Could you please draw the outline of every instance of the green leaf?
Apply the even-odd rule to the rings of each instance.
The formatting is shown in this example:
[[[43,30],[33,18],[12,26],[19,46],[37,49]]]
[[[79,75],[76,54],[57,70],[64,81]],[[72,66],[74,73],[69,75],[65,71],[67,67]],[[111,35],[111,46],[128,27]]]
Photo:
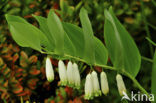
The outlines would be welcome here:
[[[61,18],[65,19],[64,18],[65,16],[70,14],[68,12],[69,6],[67,2],[68,1],[62,0],[60,0],[60,7],[61,11],[60,15],[61,13]]]
[[[48,29],[47,20],[46,18],[39,16],[32,15],[37,19],[38,23],[39,21],[40,28],[46,35],[46,36],[49,40],[51,44],[50,44],[52,48],[51,48],[53,52],[54,48],[54,40],[51,34],[50,35],[50,30]],[[70,54],[72,56],[76,55],[75,54],[75,49],[71,41],[66,33],[64,32],[65,33],[64,36],[64,52],[69,55]],[[62,57],[58,58],[61,59],[62,59]]]
[[[59,26],[55,26],[54,28],[53,22],[51,29],[55,28],[59,29],[61,26],[62,32],[59,33],[64,33],[60,35],[63,36],[63,51],[62,48],[61,48],[63,55],[62,54],[58,54],[57,50],[54,50],[58,47],[56,45],[53,52],[52,50],[51,52],[51,43],[49,42],[55,42],[50,40],[49,38],[53,37],[54,39],[60,41],[60,39],[58,35],[56,38],[55,34],[53,35],[50,31],[50,29],[48,25],[48,21],[46,18],[38,16],[34,16],[37,20],[39,22],[41,31],[37,28],[24,20],[24,23],[23,20],[19,17],[14,19],[11,19],[11,17],[9,17],[8,21],[11,28],[11,32],[14,39],[20,46],[26,47],[30,47],[41,52],[42,48],[42,46],[47,48],[45,52],[48,54],[52,54],[53,56],[53,58],[62,59],[69,59],[73,58],[74,59],[81,60],[89,64],[96,65],[103,65],[107,63],[108,55],[107,51],[105,47],[101,41],[95,37],[94,37],[93,33],[90,35],[92,39],[89,40],[93,40],[92,42],[95,47],[95,49],[91,48],[91,51],[88,51],[92,53],[94,57],[94,62],[91,63],[90,61],[93,61],[93,60],[86,59],[87,55],[88,57],[90,56],[86,51],[86,55],[84,56],[85,41],[84,36],[89,37],[89,35],[88,34],[84,34],[83,29],[75,25],[68,23],[63,23],[63,26],[60,20],[59,22]],[[50,22],[54,21],[55,23],[57,22],[56,18],[54,18],[51,20],[53,21],[49,20]],[[88,46],[90,46],[89,42],[88,41]],[[59,43],[58,46],[60,45]]]
[[[23,19],[17,16],[7,15],[6,14],[6,18],[8,23],[10,27],[10,30],[12,34],[13,39],[21,46],[26,47],[30,47],[41,52],[42,52],[41,49],[43,48],[48,49],[46,48],[50,48],[49,42],[48,41],[44,34],[37,28],[34,26],[30,24]]]
[[[63,55],[64,51],[64,32],[62,24],[59,18],[58,17],[54,12],[54,11],[51,10],[48,15],[47,22],[48,28],[50,32],[52,37],[53,37],[55,44],[55,48],[54,49],[55,53],[57,53],[59,55]]]
[[[94,37],[91,25],[87,12],[83,7],[80,11],[80,18],[81,22],[84,35],[84,39],[85,43],[84,46],[85,44],[84,55],[84,59],[90,63],[90,64],[94,64],[95,58],[93,50],[94,52]]]
[[[82,59],[83,58],[84,50],[84,37],[82,29],[75,25],[69,23],[65,23],[64,21],[63,26],[65,31],[69,38],[72,42],[72,44],[73,44],[75,48],[75,53],[76,51],[75,55],[80,58]]]
[[[141,61],[141,57],[138,49],[134,41],[130,35],[127,31],[115,16],[112,10],[112,8],[110,8],[109,11],[105,10],[105,18],[104,31],[104,35],[106,46],[108,50],[111,60],[116,69],[125,71],[129,73],[133,76],[135,77],[138,73],[140,68]]]
[[[23,23],[14,22],[10,22],[10,30],[12,34],[14,40],[21,46],[26,47],[30,47],[36,50],[41,51],[40,40],[37,36],[35,32],[37,32],[29,26]]]
[[[79,27],[75,25],[69,23],[65,23],[64,21],[63,26],[65,31],[69,37],[73,44],[76,49],[76,57],[82,59],[87,63],[90,61],[85,60],[84,56],[83,58],[84,50],[84,37],[83,30]],[[98,38],[94,37],[95,49],[96,50],[91,52],[93,52],[95,56],[95,60],[94,64],[97,65],[97,64],[99,65],[103,65],[107,63],[108,55],[107,51],[104,45],[103,44]]]
[[[17,16],[6,14],[5,16],[8,23],[10,22],[14,22],[27,23],[28,25],[28,22],[24,19],[18,16]]]
[[[108,58],[108,54],[107,50],[104,45],[98,38],[94,37],[94,41],[95,45],[94,43],[95,49],[95,66],[96,64],[105,65],[107,62]]]
[[[71,56],[75,56],[76,52],[76,50],[72,42],[68,36],[66,32],[65,31],[64,42],[64,53]]]
[[[152,71],[152,75],[151,88],[152,94],[156,95],[156,84],[155,80],[156,76],[156,50],[154,56],[153,60],[153,64]],[[156,97],[155,100],[154,101],[156,101]],[[152,102],[154,103],[156,102]]]
[[[36,16],[34,15],[32,16],[36,18],[35,19],[39,22],[40,28],[40,29],[45,35],[48,39],[50,43],[51,47],[49,51],[54,51],[55,44],[53,36],[51,35],[49,29],[48,30],[47,19],[45,18],[40,16]]]

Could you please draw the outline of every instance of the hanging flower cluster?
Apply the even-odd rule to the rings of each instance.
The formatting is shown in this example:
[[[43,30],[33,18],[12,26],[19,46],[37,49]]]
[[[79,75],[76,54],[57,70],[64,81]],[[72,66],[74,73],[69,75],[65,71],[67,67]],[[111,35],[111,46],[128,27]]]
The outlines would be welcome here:
[[[109,93],[109,89],[106,73],[105,72],[101,72],[100,79],[101,77],[101,89],[100,91],[100,87],[98,77],[96,72],[94,70],[91,74],[90,72],[86,77],[85,88],[85,99],[89,100],[92,99],[94,98],[92,97],[96,97],[101,96],[101,92],[102,89],[102,93],[105,95],[107,95],[108,91]]]
[[[84,98],[87,100],[93,99],[95,97],[101,96],[102,94],[107,95],[109,92],[109,87],[106,73],[102,71],[100,75],[100,79],[101,85],[100,84],[98,79],[98,75],[97,75],[96,71],[92,71],[91,73],[87,74],[85,83],[85,87],[84,88],[85,94]],[[78,66],[76,63],[72,63],[71,61],[68,62],[67,67],[67,68],[62,60],[59,60],[58,65],[58,69],[60,80],[62,86],[68,86],[73,88],[80,89],[80,86],[81,80],[79,71]],[[50,82],[54,80],[54,74],[53,67],[52,65],[49,57],[47,57],[46,62],[46,76],[48,81]],[[117,74],[116,78],[118,90],[120,95],[123,96],[124,93],[126,93],[126,88],[123,80],[121,75],[119,74]],[[101,86],[101,90],[100,91],[100,86]]]
[[[80,80],[81,82],[80,78],[80,74],[79,72],[78,65],[76,63],[72,63],[70,60],[67,65],[67,70],[66,67],[63,61],[61,60],[59,60],[58,65],[58,69],[60,80],[62,86],[67,86],[72,87],[78,89],[80,88]],[[46,62],[46,76],[48,81],[50,82],[54,80],[54,75],[53,68],[49,57],[48,59],[47,57]]]

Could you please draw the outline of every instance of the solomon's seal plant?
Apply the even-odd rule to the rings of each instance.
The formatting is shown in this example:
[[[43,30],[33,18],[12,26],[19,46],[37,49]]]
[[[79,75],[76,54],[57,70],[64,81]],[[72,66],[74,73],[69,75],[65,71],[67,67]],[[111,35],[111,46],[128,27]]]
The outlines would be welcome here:
[[[40,52],[40,53],[45,54],[55,59],[60,60],[58,64],[59,71],[58,69],[61,85],[65,86],[67,85],[71,87],[79,89],[81,85],[80,78],[80,73],[83,72],[78,66],[75,62],[78,63],[80,62],[92,67],[97,66],[104,68],[102,69],[107,69],[111,70],[116,71],[121,74],[126,76],[132,80],[141,91],[143,93],[149,96],[147,92],[139,83],[135,78],[137,75],[140,69],[141,60],[141,56],[139,51],[134,41],[128,32],[123,26],[117,18],[114,13],[111,6],[108,10],[104,9],[104,38],[106,47],[103,42],[96,37],[94,35],[87,11],[83,8],[81,9],[79,14],[81,23],[81,27],[73,24],[62,21],[59,18],[55,13],[54,10],[50,10],[47,18],[33,15],[33,17],[38,21],[40,29],[29,23],[21,17],[6,14],[7,23],[8,21],[10,31],[14,40],[15,40],[17,44],[23,47],[29,47]],[[106,74],[103,71],[100,76],[101,84],[101,91],[100,90],[98,78],[97,74],[94,70],[90,70],[90,72],[86,77],[84,88],[85,95],[84,98],[88,100],[89,99],[93,99],[94,96],[100,96],[102,90],[102,93],[106,95],[109,91],[108,83]],[[46,74],[48,81],[52,81],[54,78],[54,72],[51,63],[50,58],[47,58],[46,63]],[[122,76],[118,74],[116,78],[117,82],[118,89],[121,96],[126,90],[123,80],[122,81]],[[107,65],[108,55],[109,55],[112,65]],[[62,60],[69,60],[66,68]],[[156,87],[154,82],[154,84],[152,84],[152,88]]]

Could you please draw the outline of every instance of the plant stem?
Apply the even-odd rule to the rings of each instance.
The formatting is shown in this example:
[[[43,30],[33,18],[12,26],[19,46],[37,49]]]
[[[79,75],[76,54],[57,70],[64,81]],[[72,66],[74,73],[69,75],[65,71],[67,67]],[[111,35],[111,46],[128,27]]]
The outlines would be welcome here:
[[[150,23],[148,23],[149,26],[155,30],[156,30],[156,26]]]
[[[149,94],[148,93],[140,84],[135,78],[125,71],[120,71],[121,73],[122,74],[128,77],[132,80],[135,85],[137,85],[138,88],[145,94],[149,97]],[[113,67],[105,65],[97,65],[102,67],[103,67],[103,68],[117,71],[118,70]]]
[[[153,5],[156,6],[156,2],[153,0],[152,1]]]
[[[96,66],[99,66],[104,68],[107,69],[115,71],[116,71],[118,70],[114,68],[114,67],[106,65],[101,65],[97,64]]]
[[[149,97],[150,97],[148,93],[140,84],[137,80],[128,73],[126,72],[123,73],[125,74],[132,80],[134,84],[136,84],[139,89],[145,94]]]
[[[149,96],[148,92],[144,89],[134,77],[127,72],[125,71],[119,71],[120,73],[130,78],[133,82],[133,83],[137,85],[138,89],[139,89],[145,94],[149,97]],[[106,65],[96,64],[94,65],[96,66],[103,67],[103,68],[115,71],[116,71],[118,70],[114,67]],[[72,58],[78,60],[82,62],[85,62],[86,64],[86,61],[80,58],[76,57],[74,57],[70,55],[65,54],[65,58],[66,57]],[[52,51],[50,54],[54,54]],[[146,59],[147,59],[147,58],[146,57]]]
[[[153,60],[149,58],[142,56],[141,57],[142,59],[149,62],[153,63]]]
[[[148,41],[150,43],[155,46],[156,46],[156,43],[152,41],[152,40],[147,37],[146,38]]]
[[[145,24],[145,28],[148,38],[152,39],[151,38],[151,37],[148,25],[145,14],[144,9],[144,5],[142,0],[140,0],[141,6],[141,12],[144,24]],[[151,56],[152,58],[154,54],[152,45],[149,43],[148,43],[150,48]]]
[[[149,96],[148,92],[144,89],[136,79],[128,73],[124,71],[125,72],[121,71],[123,72],[119,71],[122,72],[120,73],[128,77],[132,80],[135,85],[137,85],[138,88],[145,94],[149,97]],[[104,65],[98,65],[106,69],[115,70],[117,70],[115,68],[110,66]]]

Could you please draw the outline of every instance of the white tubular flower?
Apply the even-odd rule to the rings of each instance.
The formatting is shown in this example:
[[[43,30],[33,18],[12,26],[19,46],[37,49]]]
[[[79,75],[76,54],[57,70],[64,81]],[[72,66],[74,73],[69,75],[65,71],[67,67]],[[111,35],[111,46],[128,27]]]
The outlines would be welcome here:
[[[101,94],[99,83],[98,76],[97,78],[97,74],[94,70],[91,74],[93,82],[94,94],[95,97],[102,95]]]
[[[59,60],[58,65],[59,72],[59,76],[61,81],[61,85],[64,86],[68,85],[67,84],[67,80],[68,82],[67,78],[68,80],[67,75],[66,68],[63,61],[61,60]]]
[[[107,81],[107,76],[105,72],[101,72],[100,76],[101,80],[101,89],[103,94],[107,95],[109,91],[108,80]]]
[[[80,75],[79,71],[78,66],[75,62],[73,65],[73,69],[74,79],[74,83],[77,89],[81,88],[80,87],[80,83],[81,79],[80,81]]]
[[[92,78],[91,74],[89,74],[86,76],[85,87],[85,94],[84,98],[87,100],[93,99],[93,95],[94,91],[93,87]]]
[[[117,74],[116,78],[118,90],[120,95],[123,96],[124,94],[122,93],[126,93],[126,89],[122,76],[119,74]]]
[[[73,72],[73,66],[71,61],[69,61],[67,65],[67,74],[68,82],[70,87],[73,87],[74,83]]]
[[[51,63],[50,58],[47,57],[46,62],[46,76],[48,81],[51,82],[54,80],[54,74],[53,67]]]

